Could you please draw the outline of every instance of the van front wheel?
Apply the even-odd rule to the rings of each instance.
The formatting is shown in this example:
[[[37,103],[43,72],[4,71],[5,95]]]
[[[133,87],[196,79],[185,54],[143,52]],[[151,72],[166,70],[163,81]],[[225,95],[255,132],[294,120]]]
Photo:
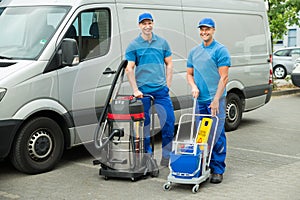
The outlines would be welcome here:
[[[10,157],[11,161],[15,168],[22,172],[30,174],[35,174],[45,172],[53,169],[61,157],[64,149],[64,139],[62,131],[58,124],[53,120],[49,118],[45,117],[39,117],[31,120],[26,123],[21,129],[13,145]]]
[[[227,96],[226,100],[227,100],[226,107],[226,111],[225,130],[227,131],[232,131],[238,128],[242,118],[242,104],[241,100],[237,94],[233,93],[229,93]]]

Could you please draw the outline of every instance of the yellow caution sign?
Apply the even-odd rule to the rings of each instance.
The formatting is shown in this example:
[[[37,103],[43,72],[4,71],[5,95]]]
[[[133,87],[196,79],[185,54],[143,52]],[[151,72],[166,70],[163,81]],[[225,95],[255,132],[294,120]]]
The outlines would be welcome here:
[[[200,125],[198,129],[196,143],[207,143],[210,132],[212,125],[213,120],[210,118],[203,118]],[[202,151],[203,147],[203,145],[201,149]]]

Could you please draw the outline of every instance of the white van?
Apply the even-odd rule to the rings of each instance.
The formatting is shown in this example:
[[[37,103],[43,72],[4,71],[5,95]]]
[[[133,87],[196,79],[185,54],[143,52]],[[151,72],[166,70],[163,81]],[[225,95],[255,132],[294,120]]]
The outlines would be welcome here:
[[[192,104],[191,92],[186,80],[186,58],[190,49],[201,42],[197,25],[201,17],[212,17],[216,22],[216,39],[227,46],[232,57],[232,66],[229,74],[226,127],[227,131],[237,129],[242,117],[242,112],[252,110],[264,105],[270,100],[272,89],[272,74],[270,61],[271,45],[265,6],[263,0],[169,0],[165,1],[157,0],[130,0],[49,0],[45,1],[35,0],[0,0],[0,158],[10,157],[13,164],[20,171],[31,174],[44,172],[52,169],[60,159],[65,148],[93,141],[95,129],[116,69],[124,58],[125,49],[129,43],[139,32],[137,21],[138,15],[145,11],[153,13],[155,23],[154,32],[167,39],[173,51],[174,71],[173,85],[170,90],[177,120],[181,113],[190,111]],[[124,89],[130,91],[127,84]]]

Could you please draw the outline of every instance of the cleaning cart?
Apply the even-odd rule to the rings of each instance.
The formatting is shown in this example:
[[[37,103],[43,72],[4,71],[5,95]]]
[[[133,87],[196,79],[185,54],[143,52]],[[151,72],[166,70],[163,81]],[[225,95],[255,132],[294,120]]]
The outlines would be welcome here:
[[[169,166],[170,172],[167,178],[167,182],[163,186],[164,191],[170,190],[173,183],[185,184],[189,184],[194,185],[192,189],[192,193],[197,193],[199,189],[201,183],[209,179],[210,173],[209,163],[210,164],[212,150],[215,139],[218,122],[218,118],[207,114],[195,114],[196,100],[194,98],[193,114],[183,114],[180,118],[176,136],[173,142],[172,149],[170,156],[170,161]],[[178,139],[181,133],[183,135],[181,128],[185,117],[192,117],[191,124],[190,138],[182,141]],[[199,117],[201,120],[195,129],[195,117]]]
[[[153,177],[158,176],[159,172],[157,163],[153,156],[154,153],[150,154],[145,153],[144,142],[144,138],[145,138],[143,130],[144,124],[144,109],[142,101],[131,95],[120,95],[119,93],[123,80],[125,68],[127,64],[127,61],[123,61],[117,71],[110,90],[101,116],[96,131],[94,140],[96,149],[100,151],[101,157],[93,161],[94,165],[100,165],[99,175],[104,176],[104,179],[107,180],[112,177],[117,178],[128,178],[134,181],[142,177],[149,175]],[[153,137],[151,137],[152,147],[154,150],[154,144]],[[152,131],[154,131],[154,125],[152,125]]]

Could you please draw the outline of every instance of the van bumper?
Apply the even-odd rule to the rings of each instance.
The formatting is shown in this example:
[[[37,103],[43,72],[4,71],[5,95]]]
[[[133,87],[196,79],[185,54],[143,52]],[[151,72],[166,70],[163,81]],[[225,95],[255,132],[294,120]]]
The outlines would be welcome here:
[[[268,103],[270,100],[272,95],[273,85],[268,85],[270,86],[266,89],[268,90],[267,95],[265,102],[266,103]]]
[[[21,120],[4,120],[0,121],[0,159],[6,158],[9,153],[13,142],[13,141],[18,129],[22,122]]]

